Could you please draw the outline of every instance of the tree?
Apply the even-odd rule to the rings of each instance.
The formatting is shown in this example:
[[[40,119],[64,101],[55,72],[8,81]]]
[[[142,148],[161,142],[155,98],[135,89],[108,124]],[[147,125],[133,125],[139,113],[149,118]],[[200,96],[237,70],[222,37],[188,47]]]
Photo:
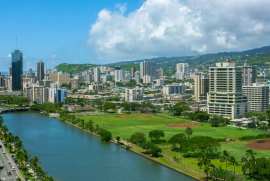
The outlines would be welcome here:
[[[189,148],[193,149],[195,151],[200,152],[206,154],[212,153],[217,150],[220,149],[220,143],[215,139],[211,137],[205,136],[197,136],[193,137],[188,140],[188,144]]]
[[[92,132],[94,131],[93,121],[91,120],[90,120],[86,123],[86,127]]]
[[[229,167],[230,165],[233,165],[234,168],[234,173],[235,173],[235,166],[238,166],[238,162],[236,160],[235,157],[232,156],[229,157]],[[228,164],[226,163],[226,164]],[[228,166],[226,165],[226,166]]]
[[[119,144],[120,138],[120,136],[117,136],[116,139]]]
[[[225,161],[226,163],[226,171],[227,169],[227,163],[231,157],[227,151],[225,149],[220,156],[220,160],[221,162]]]
[[[252,151],[254,150],[248,149],[250,150],[247,150],[245,155],[243,159],[242,157],[243,162],[244,160],[245,162],[244,166],[242,166],[242,170],[245,175],[248,171],[250,177],[252,176],[255,171],[256,160],[255,156],[258,155]]]
[[[183,112],[190,110],[190,107],[184,102],[181,102],[177,103],[177,104],[173,106],[172,110],[172,114],[178,116],[180,116],[182,113]]]
[[[159,155],[162,151],[163,150],[154,144],[153,143],[150,147],[149,153],[150,152],[151,153],[153,157],[158,157]]]
[[[161,138],[159,137],[164,137],[165,135],[163,131],[159,130],[152,130],[154,131],[150,131],[149,134],[149,138],[151,138],[151,140],[154,139],[158,140],[157,141]]]
[[[237,121],[236,126],[238,126],[239,130],[241,130],[242,122],[238,122]]]
[[[110,109],[111,109],[115,110],[116,104],[114,103],[105,103],[104,106],[104,110],[106,111]]]
[[[186,152],[187,150],[187,140],[184,133],[181,133],[177,134],[170,138],[168,142],[174,145],[172,146],[175,148],[176,148],[176,144],[179,144],[180,145],[179,150],[180,148],[180,151]]]
[[[136,144],[139,143],[137,144],[144,142],[146,139],[146,137],[144,133],[140,132],[137,132],[135,133],[131,136],[130,141],[135,144]]]
[[[26,149],[23,149],[23,155],[24,169],[24,175],[26,172],[26,166],[29,160],[30,155]]]
[[[83,119],[81,119],[81,125],[84,130],[85,127],[85,120]]]
[[[105,141],[110,141],[112,137],[112,136],[111,132],[108,131],[104,129],[100,129],[100,137]]]
[[[257,125],[259,121],[263,121],[266,120],[267,116],[267,114],[262,112],[256,111],[252,111],[248,112],[245,116],[245,117],[250,119],[253,123],[254,127],[257,127]]]
[[[192,136],[193,131],[191,127],[187,127],[185,131],[185,132],[188,136],[188,140],[191,134]]]
[[[201,169],[203,165],[204,167],[204,171],[207,177],[208,180],[210,168],[212,165],[211,161],[208,155],[204,153],[202,153],[198,159],[198,161],[199,161],[197,165],[198,165]]]
[[[146,150],[146,153],[149,153],[150,148],[155,144],[149,141],[145,141],[139,144],[139,145],[141,148]]]

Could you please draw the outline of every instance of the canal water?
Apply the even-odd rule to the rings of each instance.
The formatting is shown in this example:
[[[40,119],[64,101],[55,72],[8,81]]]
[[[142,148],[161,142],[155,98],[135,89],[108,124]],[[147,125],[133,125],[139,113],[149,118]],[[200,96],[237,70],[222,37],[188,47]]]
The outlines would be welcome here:
[[[36,156],[40,157],[42,168],[55,178],[65,181],[88,181],[92,180],[97,181],[117,181],[121,180],[138,181],[172,181],[176,180],[185,181],[195,180],[184,175],[134,153],[114,144],[105,142],[93,135],[77,128],[64,122],[62,122],[55,118],[51,118],[42,114],[33,112],[16,112],[14,113],[6,113],[2,114],[4,122],[12,133],[19,136],[23,142],[23,144],[29,152],[31,156]]]

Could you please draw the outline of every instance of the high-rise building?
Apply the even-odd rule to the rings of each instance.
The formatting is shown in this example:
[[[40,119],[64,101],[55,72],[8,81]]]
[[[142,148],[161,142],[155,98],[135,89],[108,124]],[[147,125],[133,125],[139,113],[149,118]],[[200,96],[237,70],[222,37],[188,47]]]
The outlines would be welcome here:
[[[228,118],[234,119],[240,116],[242,116],[249,112],[249,104],[247,98],[243,93],[242,88],[242,71],[241,67],[237,67],[234,62],[230,61],[225,61],[227,62],[216,63],[216,67],[209,67],[209,92],[207,95],[207,108],[209,114],[213,114],[222,115]]]
[[[258,85],[255,83],[254,83],[250,86],[243,86],[243,90],[244,94],[247,96],[248,101],[250,104],[250,111],[255,111],[264,112],[269,109],[269,86],[259,85]]]
[[[180,94],[185,93],[185,91],[187,88],[188,87],[184,84],[174,83],[170,85],[167,85],[163,86],[163,94],[165,95],[176,94]]]
[[[157,78],[159,78],[159,79],[163,77],[163,70],[164,69],[160,68],[158,69],[157,70],[157,75],[158,73]]]
[[[245,86],[250,86],[254,83],[256,82],[256,66],[250,66],[246,63],[244,63],[244,66],[240,66],[242,70],[242,79],[243,77],[242,85]]]
[[[117,66],[116,65],[115,70],[121,70],[121,66]]]
[[[32,76],[32,68],[29,68],[29,71],[28,76]]]
[[[130,82],[131,78],[131,77],[130,73],[126,71],[125,76],[125,81]]]
[[[144,61],[145,62],[140,62],[140,77],[143,78],[143,83],[148,83],[150,82],[145,82],[146,80],[150,80],[152,83],[155,78],[156,80],[156,63],[152,62]],[[146,76],[148,77],[145,77]]]
[[[126,72],[125,71],[120,69],[121,70],[115,70],[115,82],[118,82],[125,81],[125,74]]]
[[[25,88],[23,92],[24,96],[25,97],[26,97],[32,101],[32,102],[35,101],[39,104],[41,104],[45,102],[48,102],[49,94],[49,88],[46,88],[42,86],[36,86],[32,85],[32,86]]]
[[[8,72],[8,77],[11,77],[12,75],[12,67],[9,67]]]
[[[95,67],[94,70],[94,81],[95,83],[99,83],[101,80],[100,81],[101,77],[100,67]]]
[[[135,78],[135,72],[137,71],[137,67],[136,66],[132,66],[131,69],[131,78]]]
[[[12,57],[12,90],[15,91],[21,91],[23,87],[23,55],[21,51],[17,50],[16,50],[11,53]]]
[[[70,74],[49,74],[49,80],[53,81],[53,83],[57,83],[55,82],[67,84],[70,83]]]
[[[194,77],[194,91],[195,101],[198,101],[207,100],[207,94],[209,91],[209,79],[206,75],[196,74]]]
[[[49,88],[49,99],[48,97],[49,102],[55,103],[57,102],[61,102],[66,104],[67,102],[67,89],[61,89]]]
[[[143,100],[143,96],[144,90],[145,89],[137,87],[133,89],[129,89],[127,87],[125,90],[125,101],[127,101],[131,102],[139,100]]]
[[[41,61],[37,63],[37,80],[40,81],[44,79],[44,62]]]
[[[176,78],[182,80],[189,77],[189,64],[187,63],[178,63],[176,66],[176,71],[177,69],[175,76]]]
[[[140,72],[138,71],[135,72],[135,77],[134,78],[137,83],[141,82],[140,81]]]
[[[5,76],[3,74],[2,76],[0,71],[0,87],[5,87]]]

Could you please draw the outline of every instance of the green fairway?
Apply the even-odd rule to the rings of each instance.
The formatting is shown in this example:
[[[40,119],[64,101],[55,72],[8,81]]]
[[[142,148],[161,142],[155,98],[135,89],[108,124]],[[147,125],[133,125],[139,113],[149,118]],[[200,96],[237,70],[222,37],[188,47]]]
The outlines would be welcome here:
[[[104,127],[103,124],[103,115],[98,115],[90,116],[92,115],[82,116],[77,117],[83,119],[87,122],[90,120],[92,120],[96,126],[96,124],[112,132],[113,137],[119,136],[126,139],[130,137],[133,133],[138,132],[142,132],[148,135],[149,131],[154,130],[163,130],[165,133],[165,139],[169,139],[171,137],[176,134],[185,132],[186,127],[172,127],[166,126],[166,124],[185,123],[191,123],[191,121],[184,119],[180,117],[173,117],[169,115],[165,114],[158,114],[157,116],[149,114],[128,114],[130,115],[122,114],[105,114],[104,117]],[[242,136],[249,135],[256,135],[262,133],[261,131],[252,129],[240,130],[237,128],[227,126],[221,127],[213,127],[208,123],[199,123],[197,127],[192,127],[193,131],[192,136],[208,136],[216,138],[238,138]]]

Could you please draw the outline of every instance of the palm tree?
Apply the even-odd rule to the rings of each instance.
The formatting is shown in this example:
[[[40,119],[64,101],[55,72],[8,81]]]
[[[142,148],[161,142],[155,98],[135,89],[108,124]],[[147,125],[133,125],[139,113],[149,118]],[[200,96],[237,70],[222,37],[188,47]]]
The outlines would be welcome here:
[[[17,150],[21,150],[23,147],[22,141],[20,140],[16,142],[15,145],[15,146]]]
[[[83,118],[81,121],[82,128],[84,129],[85,127],[85,120]]]
[[[187,127],[185,131],[185,132],[188,136],[188,138],[189,140],[189,136],[192,135],[193,131],[191,127]]]
[[[35,174],[34,178],[36,181],[36,177],[38,172],[38,167],[40,162],[38,157],[36,156],[35,156],[31,159],[30,160],[30,164],[33,170],[34,170],[34,174]]]
[[[2,128],[4,121],[2,118],[2,116],[0,116],[0,128]]]
[[[1,127],[1,131],[3,132],[3,135],[7,135],[6,134],[9,130],[6,125],[5,125]]]
[[[22,150],[18,150],[16,154],[16,157],[17,159],[20,164],[21,166],[22,164],[22,163],[24,160],[24,152]]]
[[[238,166],[238,162],[236,160],[233,156],[230,156],[229,161],[229,166],[232,165],[233,165],[234,169],[234,174],[235,172],[235,166]]]
[[[211,165],[212,165],[211,163],[211,159],[210,161],[209,156],[203,153],[202,153],[198,159],[199,161],[197,165],[201,168],[203,165],[205,169],[204,171],[206,174],[208,180],[208,177]]]
[[[89,130],[92,132],[94,131],[93,121],[91,120],[89,120],[88,125]]]
[[[238,122],[237,121],[236,126],[238,126],[239,130],[241,130],[242,122]]]
[[[96,125],[96,129],[95,130],[98,135],[99,132],[99,128],[100,130],[99,125]]]
[[[26,166],[29,161],[29,159],[30,155],[26,149],[23,149],[23,155],[24,169],[24,173],[25,173],[27,169]]]
[[[227,163],[230,157],[229,153],[225,150],[224,150],[220,156],[220,160],[221,162],[225,161],[226,163],[226,171],[227,169]]]

